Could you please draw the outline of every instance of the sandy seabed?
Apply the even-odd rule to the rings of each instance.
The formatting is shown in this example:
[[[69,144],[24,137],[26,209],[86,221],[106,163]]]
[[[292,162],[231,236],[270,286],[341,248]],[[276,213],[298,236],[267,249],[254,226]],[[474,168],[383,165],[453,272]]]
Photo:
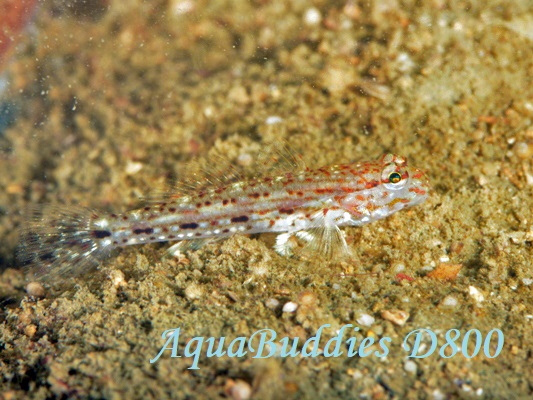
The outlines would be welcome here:
[[[41,5],[3,76],[10,84],[1,98],[18,116],[0,135],[0,294],[3,306],[0,315],[0,388],[3,398],[235,398],[347,398],[380,399],[531,398],[533,394],[533,54],[533,8],[530,1],[201,1],[101,1],[90,7],[54,1]],[[27,288],[29,277],[14,261],[23,211],[32,204],[77,204],[117,212],[135,207],[140,199],[185,174],[191,161],[208,161],[222,154],[246,174],[256,173],[255,157],[265,144],[281,140],[290,144],[313,165],[373,159],[388,151],[400,154],[428,173],[432,186],[430,198],[420,206],[364,227],[344,229],[355,256],[349,261],[328,263],[318,258],[284,258],[273,251],[271,235],[240,236],[208,245],[181,258],[164,257],[165,245],[129,246],[106,259],[99,268],[70,282],[45,282],[42,288]],[[170,351],[151,364],[165,342],[160,338],[165,329],[180,328],[180,352],[193,337],[224,337],[230,341],[266,328],[304,343],[326,323],[320,350],[347,323],[361,328],[348,334],[359,341],[368,338],[392,338],[387,357],[307,357],[255,359],[251,357],[200,357],[197,370],[191,370],[191,357],[170,358]],[[506,336],[500,355],[492,359],[481,353],[469,360],[462,355],[408,359],[400,344],[408,333],[421,327],[433,330],[443,345],[447,329],[478,330],[484,335],[497,328]]]

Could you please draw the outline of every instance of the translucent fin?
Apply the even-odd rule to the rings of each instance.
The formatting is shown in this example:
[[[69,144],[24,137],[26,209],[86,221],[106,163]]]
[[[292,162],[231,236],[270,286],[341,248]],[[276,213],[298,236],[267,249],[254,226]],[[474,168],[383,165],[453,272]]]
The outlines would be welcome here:
[[[281,233],[276,236],[276,242],[274,246],[274,250],[279,254],[283,256],[292,256],[297,245],[293,240],[292,242],[293,234],[291,233]]]
[[[215,241],[210,238],[206,239],[184,240],[176,243],[167,249],[166,253],[170,256],[178,256],[183,253],[185,253],[189,251],[193,251],[197,250],[202,247],[208,243]]]
[[[285,233],[279,234],[276,238],[276,243],[274,248],[280,255],[287,256],[291,256],[296,252],[307,257],[312,257],[317,254],[328,260],[337,259],[341,260],[351,256],[351,251],[346,242],[342,231],[335,224],[315,227],[308,230],[303,230],[292,233]],[[297,243],[293,240],[294,236],[306,243],[304,247],[297,250]]]
[[[94,224],[99,218],[97,213],[90,209],[79,207],[66,207],[53,206],[45,208],[31,208],[26,213],[26,218],[21,237],[21,241],[17,254],[18,259],[34,277],[40,280],[57,280],[88,272],[99,264],[112,247],[109,239],[110,233]]]
[[[211,188],[226,186],[236,182],[246,179],[244,175],[239,171],[235,167],[229,159],[219,154],[209,155],[209,160],[203,164],[196,164],[191,172],[191,166],[188,166],[188,175],[177,185],[176,189],[184,194],[190,194],[191,191],[196,192]]]
[[[306,169],[305,163],[300,155],[284,141],[265,145],[256,155],[250,155],[253,159],[253,163],[250,167],[253,173],[248,174],[236,168],[235,163],[223,155],[217,154],[209,154],[209,161],[193,162],[187,165],[187,174],[167,187],[144,198],[143,201],[150,203],[158,203],[189,196],[193,196],[203,191],[228,186],[240,181],[253,180],[260,177],[281,175],[288,172],[295,173]]]
[[[337,225],[327,225],[322,227],[316,227],[309,230],[305,231],[305,237],[302,237],[307,243],[301,251],[302,254],[313,256],[311,255],[318,253],[328,260],[337,259],[343,259],[347,258],[352,254],[345,240],[343,232],[339,229]]]
[[[351,256],[351,252],[344,238],[344,234],[339,228],[333,219],[330,219],[333,213],[326,213],[322,210],[319,210],[311,217],[314,222],[314,226],[297,235],[307,243],[301,251],[302,255],[312,258],[313,254],[319,254],[327,260],[337,259],[341,260]]]
[[[290,172],[295,173],[306,170],[307,167],[302,155],[293,148],[285,141],[281,141],[267,145],[258,155],[257,160],[258,167],[260,168],[259,175],[268,175],[275,176]]]

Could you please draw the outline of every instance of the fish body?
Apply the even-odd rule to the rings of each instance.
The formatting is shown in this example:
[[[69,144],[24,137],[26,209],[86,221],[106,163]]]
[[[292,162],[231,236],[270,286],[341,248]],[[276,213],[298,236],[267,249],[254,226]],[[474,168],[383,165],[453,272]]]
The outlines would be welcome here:
[[[166,196],[164,200],[151,203],[142,208],[119,214],[103,213],[85,209],[67,210],[35,216],[26,236],[26,245],[22,248],[27,260],[33,263],[44,257],[48,263],[46,270],[61,269],[76,271],[80,265],[92,260],[94,264],[111,249],[128,245],[168,241],[178,241],[171,251],[180,251],[199,247],[209,241],[221,239],[237,234],[279,233],[275,248],[280,254],[291,254],[290,237],[295,236],[307,242],[307,250],[317,250],[329,257],[350,252],[338,227],[363,225],[386,217],[396,212],[423,202],[428,196],[428,180],[419,169],[409,167],[405,158],[392,154],[386,154],[375,161],[335,165],[315,169],[307,168],[300,171],[290,171],[272,176],[264,176],[211,187],[204,187],[191,190],[185,194],[177,193]]]

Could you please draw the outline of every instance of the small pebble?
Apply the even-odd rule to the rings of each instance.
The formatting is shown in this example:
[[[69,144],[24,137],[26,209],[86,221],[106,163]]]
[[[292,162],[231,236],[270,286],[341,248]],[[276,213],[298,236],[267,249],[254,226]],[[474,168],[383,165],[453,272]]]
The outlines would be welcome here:
[[[414,361],[410,360],[409,360],[404,363],[404,369],[405,371],[414,375],[417,373],[417,365]]]
[[[179,15],[187,14],[195,9],[195,4],[193,1],[189,0],[176,0],[170,2],[171,9],[174,15],[178,16]]]
[[[400,52],[397,57],[396,61],[400,72],[408,72],[413,69],[416,65],[415,63],[409,55],[408,53],[404,52]]]
[[[454,264],[440,263],[434,270],[427,274],[427,277],[433,279],[443,281],[454,281],[462,268],[462,264]]]
[[[203,291],[202,287],[196,284],[193,283],[188,286],[187,287],[184,292],[186,297],[191,300],[197,299],[201,297],[203,295]]]
[[[294,302],[289,302],[285,303],[282,309],[282,311],[288,313],[292,313],[296,311],[298,307],[298,305]]]
[[[441,390],[437,388],[432,393],[433,399],[436,400],[445,400],[447,397]]]
[[[345,5],[343,9],[343,13],[348,17],[351,19],[356,20],[354,19],[359,19],[362,13],[361,9],[354,3],[356,2],[348,1]]]
[[[479,129],[478,130],[474,130],[470,135],[471,139],[475,140],[476,141],[482,140],[485,135],[485,133],[483,130]]]
[[[524,142],[519,142],[514,145],[513,149],[517,157],[521,159],[529,159],[532,155],[533,157],[533,145],[529,145],[528,143]]]
[[[455,297],[451,296],[446,296],[442,302],[442,304],[443,306],[453,308],[457,306],[458,305],[458,301]]]
[[[402,310],[394,309],[392,310],[383,310],[381,313],[382,318],[386,320],[390,321],[396,325],[401,326],[405,324],[408,319],[410,315],[408,312]]]
[[[467,392],[472,392],[472,390],[473,390],[471,386],[467,384],[462,384],[460,387],[462,391],[469,393]]]
[[[250,398],[252,393],[252,389],[250,385],[246,382],[242,380],[238,380],[234,381],[229,379],[225,386],[225,391],[228,396],[235,400],[246,400]]]
[[[21,194],[24,192],[24,188],[22,185],[18,184],[8,184],[6,191],[9,194]]]
[[[172,336],[173,334],[174,336],[175,330],[170,330],[167,332],[166,333],[165,337],[168,338]]]
[[[368,314],[361,314],[356,320],[356,321],[359,325],[366,326],[370,326],[375,322],[375,318]]]
[[[533,174],[530,173],[528,169],[524,167],[524,172],[526,179],[526,184],[529,186],[533,186]]]
[[[397,263],[393,265],[393,270],[398,273],[404,271],[406,269],[405,264],[401,263]]]
[[[309,291],[302,291],[298,296],[298,303],[302,306],[313,306],[315,305],[317,301],[317,297],[316,296],[313,292]]]
[[[270,309],[277,309],[279,305],[280,304],[278,300],[274,298],[270,298],[265,301],[265,306]]]
[[[46,292],[44,288],[40,283],[36,282],[31,282],[27,284],[26,289],[27,294],[30,296],[38,298],[42,298],[44,297]]]
[[[349,375],[351,375],[354,380],[358,380],[363,378],[364,376],[362,372],[358,369],[353,369],[349,368],[348,371]]]
[[[125,279],[125,276],[123,272],[119,270],[115,270],[110,273],[109,277],[115,287],[123,286],[127,286],[127,283]]]
[[[266,118],[265,123],[268,125],[272,125],[277,124],[282,122],[283,120],[281,117],[277,116],[270,116]]]
[[[476,303],[480,303],[484,301],[484,297],[482,293],[475,287],[473,286],[469,286],[469,293]]]
[[[371,332],[372,332],[376,335],[374,336],[379,336],[383,335],[384,330],[382,325],[375,325],[373,327],[372,325]],[[369,333],[370,335],[370,330]]]
[[[212,117],[214,115],[214,111],[213,107],[209,106],[206,106],[203,111],[204,115],[208,118]]]
[[[488,179],[485,175],[481,174],[480,173],[477,179],[478,183],[480,186],[484,186],[488,184],[489,180]]]
[[[25,335],[31,338],[34,336],[37,330],[37,328],[35,325],[31,324],[27,326],[26,326],[24,330]]]
[[[241,166],[246,167],[248,167],[252,165],[254,160],[252,156],[248,153],[243,153],[239,155],[237,159],[237,163]]]
[[[128,162],[126,166],[125,171],[127,175],[133,175],[137,173],[143,168],[143,164],[139,162],[130,162],[132,161]]]
[[[322,18],[321,14],[319,10],[315,8],[309,8],[305,13],[304,17],[304,21],[306,25],[310,26],[314,26],[319,24],[320,23]]]

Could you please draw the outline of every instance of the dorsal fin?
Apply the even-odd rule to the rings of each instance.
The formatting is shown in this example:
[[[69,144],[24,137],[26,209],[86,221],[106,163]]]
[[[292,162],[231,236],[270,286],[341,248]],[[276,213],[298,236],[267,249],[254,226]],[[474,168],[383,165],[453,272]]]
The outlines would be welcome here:
[[[256,154],[241,153],[254,159],[248,167],[237,167],[237,161],[215,152],[209,155],[209,159],[201,159],[187,165],[187,172],[177,180],[161,190],[152,193],[141,199],[146,203],[159,203],[188,196],[193,196],[203,191],[228,186],[240,181],[252,180],[264,176],[277,176],[289,172],[295,173],[307,169],[302,156],[298,153],[286,142],[282,141],[264,145]]]

